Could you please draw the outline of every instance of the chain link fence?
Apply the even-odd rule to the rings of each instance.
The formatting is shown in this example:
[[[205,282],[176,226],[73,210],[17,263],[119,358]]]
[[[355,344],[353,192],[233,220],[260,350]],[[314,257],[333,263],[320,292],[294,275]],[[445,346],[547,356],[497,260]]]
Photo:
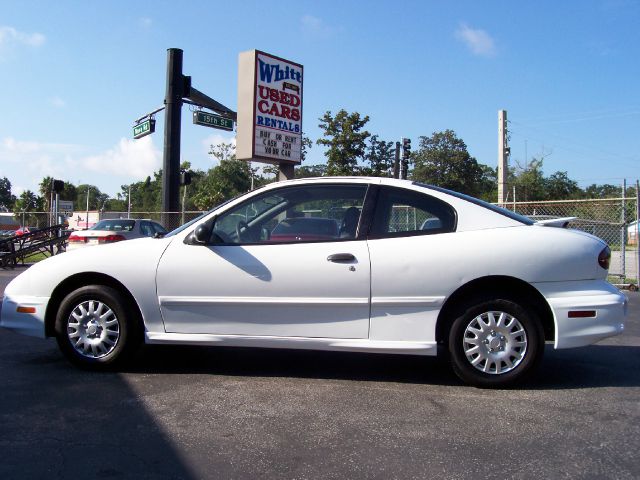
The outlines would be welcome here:
[[[568,227],[589,233],[601,238],[608,243],[612,251],[612,260],[610,270],[610,280],[616,284],[637,286],[640,282],[640,249],[637,217],[638,213],[638,198],[618,198],[611,199],[532,202],[516,202],[503,205],[507,208],[535,220],[542,220],[572,217]],[[199,211],[177,212],[127,212],[91,211],[89,212],[74,212],[74,216],[68,219],[70,228],[86,228],[103,219],[127,218],[138,219],[150,219],[158,222],[170,231],[204,213]],[[2,214],[0,221],[0,229],[6,235],[21,226],[28,226],[32,228],[43,228],[56,223],[49,212],[16,212]],[[424,221],[411,207],[395,207],[394,218],[399,230],[417,229],[419,224]],[[406,228],[402,227],[406,223]]]

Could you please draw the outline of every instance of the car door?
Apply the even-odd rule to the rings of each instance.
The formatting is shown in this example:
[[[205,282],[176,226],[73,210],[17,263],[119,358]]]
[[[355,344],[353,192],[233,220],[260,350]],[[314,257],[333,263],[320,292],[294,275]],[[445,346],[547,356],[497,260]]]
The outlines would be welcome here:
[[[450,262],[455,260],[454,234],[456,227],[456,212],[449,204],[434,197],[409,189],[383,186],[378,189],[376,205],[371,223],[368,242],[372,267],[371,278],[371,307],[370,340],[435,342],[435,327],[440,309],[451,286]]]
[[[172,242],[159,263],[157,275],[158,300],[167,332],[198,334],[332,338],[367,338],[369,327],[370,273],[369,253],[366,240],[357,237],[357,232],[347,238],[339,236],[344,214],[351,206],[362,211],[367,185],[322,185],[285,187],[257,195],[224,212],[207,226],[211,231],[210,240],[203,245],[189,240]]]

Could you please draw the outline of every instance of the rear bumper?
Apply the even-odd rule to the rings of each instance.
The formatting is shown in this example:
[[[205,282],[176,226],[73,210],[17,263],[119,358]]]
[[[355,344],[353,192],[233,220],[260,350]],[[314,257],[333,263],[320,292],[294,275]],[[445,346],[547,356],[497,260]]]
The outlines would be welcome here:
[[[620,334],[624,329],[624,322],[627,312],[627,299],[619,290],[604,280],[591,280],[585,281],[542,283],[534,284],[547,300],[553,313],[555,326],[555,349],[579,347],[593,344],[605,338]],[[581,318],[570,318],[569,312],[577,312],[584,313],[589,316]]]
[[[15,331],[22,334],[41,338],[45,338],[45,314],[49,298],[47,297],[19,296],[14,297],[5,295],[2,302],[2,307],[0,317],[0,327]],[[35,313],[21,313],[17,311],[18,307],[30,307],[35,308]]]

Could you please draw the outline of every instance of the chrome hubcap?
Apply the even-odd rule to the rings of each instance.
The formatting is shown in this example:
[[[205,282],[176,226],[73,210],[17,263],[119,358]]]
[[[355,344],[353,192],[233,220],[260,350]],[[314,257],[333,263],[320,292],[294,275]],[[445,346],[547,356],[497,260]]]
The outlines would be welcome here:
[[[482,372],[490,374],[502,374],[510,371],[517,367],[525,357],[527,348],[527,335],[521,323],[514,317],[506,312],[496,311],[491,311],[483,313],[472,319],[464,331],[463,342],[463,348],[467,359],[473,367]]]
[[[67,335],[71,344],[78,353],[89,358],[101,358],[111,353],[116,346],[120,335],[119,322],[114,312],[105,304],[96,300],[88,300],[77,305],[73,310],[68,318]]]

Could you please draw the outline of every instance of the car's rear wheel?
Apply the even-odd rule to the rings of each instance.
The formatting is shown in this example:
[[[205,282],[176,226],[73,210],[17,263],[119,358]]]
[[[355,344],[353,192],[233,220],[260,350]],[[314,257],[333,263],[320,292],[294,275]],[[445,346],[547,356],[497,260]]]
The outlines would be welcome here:
[[[464,382],[481,387],[502,387],[522,381],[533,371],[541,359],[544,351],[544,334],[541,323],[533,311],[511,300],[499,299],[479,302],[467,308],[453,323],[449,338],[449,350],[453,370]]]
[[[139,324],[135,309],[130,306],[126,298],[117,290],[107,286],[93,285],[80,288],[68,294],[61,303],[56,319],[56,338],[62,353],[73,363],[84,368],[97,369],[106,369],[121,363],[135,350],[139,343]]]

